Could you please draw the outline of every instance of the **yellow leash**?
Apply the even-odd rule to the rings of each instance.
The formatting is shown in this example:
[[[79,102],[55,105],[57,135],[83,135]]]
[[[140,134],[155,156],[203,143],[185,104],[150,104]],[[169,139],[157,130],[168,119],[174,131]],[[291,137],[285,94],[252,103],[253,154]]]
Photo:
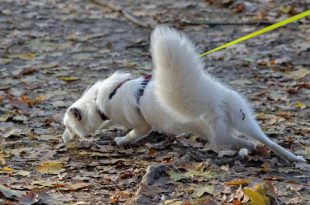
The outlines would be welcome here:
[[[203,57],[204,56],[222,49],[233,45],[249,39],[260,35],[285,25],[303,18],[309,15],[310,15],[310,10],[308,10],[306,11],[301,13],[294,16],[281,21],[269,26],[254,32],[240,38],[232,41],[223,45],[206,52],[199,55],[199,57]]]

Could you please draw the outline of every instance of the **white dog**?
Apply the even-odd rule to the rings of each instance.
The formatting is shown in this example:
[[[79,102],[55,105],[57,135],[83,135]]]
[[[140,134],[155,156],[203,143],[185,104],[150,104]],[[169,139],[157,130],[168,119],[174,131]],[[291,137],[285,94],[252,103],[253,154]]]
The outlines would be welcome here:
[[[64,123],[66,129],[63,135],[63,141],[66,143],[76,137],[84,138],[101,128],[114,124],[118,124],[133,129],[126,136],[115,138],[115,142],[119,145],[131,144],[136,142],[146,136],[152,131],[158,131],[176,135],[184,133],[191,133],[204,136],[209,134],[202,121],[198,119],[192,122],[185,122],[175,121],[170,114],[165,111],[160,105],[155,97],[154,90],[154,83],[148,75],[135,79],[128,73],[116,72],[106,79],[98,82],[84,92],[83,96],[72,104],[65,114],[64,119]],[[246,143],[249,149],[255,147],[250,143]]]
[[[115,141],[118,145],[122,145],[134,143],[146,136],[154,130],[172,134],[190,133],[206,137],[216,151],[238,147],[244,147],[250,150],[255,148],[254,140],[247,140],[240,138],[237,133],[247,134],[254,133],[252,137],[266,144],[284,159],[291,161],[303,161],[303,157],[297,157],[271,141],[261,132],[246,103],[237,93],[227,88],[202,72],[202,65],[197,56],[191,43],[186,37],[174,30],[164,27],[159,27],[153,32],[152,37],[151,47],[155,69],[156,81],[152,80],[150,76],[146,76],[134,79],[130,74],[117,72],[108,78],[98,82],[86,91],[65,113],[64,122],[66,129],[63,135],[63,139],[65,143],[77,136],[83,138],[91,134],[98,129],[113,124],[119,124],[132,129],[125,137],[116,137]],[[234,111],[234,106],[239,106],[238,112]]]
[[[173,114],[177,120],[181,120],[185,122],[201,119],[206,127],[210,130],[209,141],[215,149],[220,150],[229,148],[240,145],[240,138],[237,137],[242,135],[250,139],[256,140],[266,145],[277,154],[288,161],[306,161],[303,157],[295,155],[269,139],[262,131],[253,116],[252,110],[244,98],[235,91],[222,84],[203,71],[204,66],[197,54],[193,45],[185,35],[173,29],[166,27],[159,27],[152,33],[151,42],[151,46],[152,58],[155,65],[155,92],[158,99],[169,113]]]

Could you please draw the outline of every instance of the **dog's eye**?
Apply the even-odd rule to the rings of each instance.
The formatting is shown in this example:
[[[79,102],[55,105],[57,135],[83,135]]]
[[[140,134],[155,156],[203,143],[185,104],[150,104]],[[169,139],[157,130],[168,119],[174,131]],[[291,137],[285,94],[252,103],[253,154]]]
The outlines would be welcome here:
[[[74,117],[75,118],[79,121],[82,119],[81,110],[77,108],[70,108],[69,112],[70,110],[70,114],[71,112]]]

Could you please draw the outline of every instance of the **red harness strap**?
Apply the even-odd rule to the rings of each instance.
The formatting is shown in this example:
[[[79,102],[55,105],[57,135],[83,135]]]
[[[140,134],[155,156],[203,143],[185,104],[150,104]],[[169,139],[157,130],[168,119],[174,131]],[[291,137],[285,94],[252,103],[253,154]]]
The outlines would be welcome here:
[[[140,98],[142,95],[143,97],[144,91],[145,89],[150,80],[151,80],[152,76],[153,75],[147,74],[145,74],[143,78],[144,78],[144,79],[141,84],[141,88],[139,88],[136,94],[136,96],[138,104],[139,104]]]
[[[153,75],[147,74],[146,74],[142,77],[144,78],[141,84],[141,87],[137,90],[136,95],[137,101],[139,105],[140,97],[143,96],[144,92],[145,89],[150,80],[151,80],[152,76]],[[114,90],[110,93],[109,97],[110,101],[116,93],[119,88],[125,83],[130,80],[132,79],[125,79],[127,80],[123,81],[116,86]]]

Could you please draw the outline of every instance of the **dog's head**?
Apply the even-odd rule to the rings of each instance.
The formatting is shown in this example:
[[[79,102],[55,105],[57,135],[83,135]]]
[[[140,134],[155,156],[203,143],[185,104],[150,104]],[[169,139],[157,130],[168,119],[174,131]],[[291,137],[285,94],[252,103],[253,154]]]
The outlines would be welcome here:
[[[63,122],[66,128],[63,136],[64,144],[76,137],[80,137],[83,138],[91,134],[98,129],[105,119],[103,115],[98,111],[96,104],[96,100],[99,86],[100,82],[98,82],[85,91],[81,98],[80,98],[69,107],[65,114]]]

